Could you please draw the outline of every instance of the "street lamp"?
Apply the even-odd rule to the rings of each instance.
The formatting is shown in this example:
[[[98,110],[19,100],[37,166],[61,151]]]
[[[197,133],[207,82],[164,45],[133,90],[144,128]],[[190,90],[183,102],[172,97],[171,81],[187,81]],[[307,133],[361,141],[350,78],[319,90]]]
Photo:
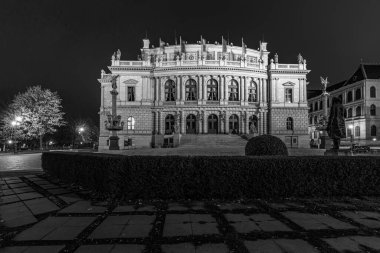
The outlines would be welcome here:
[[[17,143],[16,136],[15,131],[16,133],[16,128],[21,125],[22,117],[18,116],[17,117],[16,115],[15,120],[12,121],[11,124],[13,128],[12,129],[13,131],[12,132],[14,141],[12,141],[8,142],[11,144],[14,143],[14,153],[17,153]]]

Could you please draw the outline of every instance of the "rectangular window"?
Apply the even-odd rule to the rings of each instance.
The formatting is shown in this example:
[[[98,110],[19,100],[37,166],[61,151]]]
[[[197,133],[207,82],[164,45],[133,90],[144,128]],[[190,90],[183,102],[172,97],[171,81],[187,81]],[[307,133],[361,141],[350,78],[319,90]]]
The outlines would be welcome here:
[[[360,137],[360,128],[361,127],[357,126],[355,128],[355,135],[356,137]]]
[[[127,98],[128,101],[135,101],[135,87],[128,87],[127,90],[128,91]]]
[[[290,88],[286,88],[285,91],[285,101],[289,103],[292,103],[293,102],[293,98],[292,89]]]

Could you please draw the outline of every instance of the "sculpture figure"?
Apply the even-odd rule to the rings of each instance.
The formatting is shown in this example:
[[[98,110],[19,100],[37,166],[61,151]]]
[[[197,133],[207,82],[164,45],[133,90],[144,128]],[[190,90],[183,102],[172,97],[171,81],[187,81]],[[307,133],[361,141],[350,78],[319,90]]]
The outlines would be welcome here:
[[[121,58],[121,52],[119,48],[116,53],[116,60],[120,60]]]
[[[298,63],[301,64],[303,63],[303,58],[301,54],[299,52],[298,59]]]
[[[274,57],[274,63],[278,63],[279,58],[278,60],[278,54],[276,53]]]
[[[333,139],[333,149],[338,151],[339,147],[341,138],[346,138],[345,125],[345,119],[344,121],[345,113],[345,109],[340,98],[336,97],[333,97],[332,102],[332,104],[328,121],[327,128],[327,132],[329,136],[329,137]]]
[[[327,79],[329,78],[327,76],[324,80],[322,77],[320,77],[322,89],[322,94],[325,94],[326,92],[327,84],[329,83]]]

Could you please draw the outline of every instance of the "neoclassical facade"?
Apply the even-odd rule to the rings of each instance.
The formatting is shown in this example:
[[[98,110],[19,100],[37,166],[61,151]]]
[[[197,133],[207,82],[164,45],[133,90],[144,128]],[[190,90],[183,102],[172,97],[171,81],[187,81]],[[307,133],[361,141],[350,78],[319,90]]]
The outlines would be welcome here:
[[[380,124],[380,115],[379,111],[380,103],[380,64],[369,64],[361,63],[355,72],[349,79],[330,85],[327,89],[329,96],[327,105],[329,114],[332,97],[339,97],[341,100],[346,110],[346,134],[347,138],[345,140],[346,144],[351,143],[351,138],[354,143],[364,145],[379,144],[380,136],[379,132]],[[321,91],[311,91],[309,94],[309,130],[310,138],[317,142],[319,137],[320,132],[316,128],[323,113],[323,105],[321,97]]]
[[[118,133],[121,148],[129,144],[130,139],[136,147],[148,146],[159,147],[167,136],[177,133],[182,135],[205,134],[271,134],[280,137],[290,147],[309,147],[308,128],[308,110],[306,80],[307,73],[306,62],[299,54],[297,64],[285,64],[279,63],[277,54],[269,60],[266,42],[261,42],[257,50],[247,48],[244,44],[240,47],[226,44],[207,44],[203,39],[196,44],[188,44],[182,41],[179,45],[169,45],[160,41],[160,47],[151,46],[148,39],[144,39],[139,61],[122,61],[120,49],[112,57],[111,66],[107,67],[111,73],[102,72],[99,81],[101,89],[100,128],[99,149],[108,149],[108,140],[110,133],[104,128],[104,122],[111,110],[111,78],[116,77],[118,93],[117,110],[124,123],[124,130]]]

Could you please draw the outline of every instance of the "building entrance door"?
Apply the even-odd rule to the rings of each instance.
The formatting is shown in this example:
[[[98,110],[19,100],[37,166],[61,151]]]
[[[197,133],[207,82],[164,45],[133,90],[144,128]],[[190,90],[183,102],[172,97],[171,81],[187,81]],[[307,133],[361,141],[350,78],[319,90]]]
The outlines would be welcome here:
[[[298,148],[298,136],[285,136],[285,143],[288,148]]]
[[[186,134],[195,134],[196,132],[196,116],[192,114],[191,114],[187,116],[186,121]]]
[[[234,134],[238,134],[239,132],[239,125],[238,116],[235,114],[234,114],[230,116],[229,121],[229,129],[230,133]]]
[[[217,134],[218,132],[218,119],[216,115],[215,114],[211,114],[210,116],[209,114],[208,121],[208,133],[213,134]]]

